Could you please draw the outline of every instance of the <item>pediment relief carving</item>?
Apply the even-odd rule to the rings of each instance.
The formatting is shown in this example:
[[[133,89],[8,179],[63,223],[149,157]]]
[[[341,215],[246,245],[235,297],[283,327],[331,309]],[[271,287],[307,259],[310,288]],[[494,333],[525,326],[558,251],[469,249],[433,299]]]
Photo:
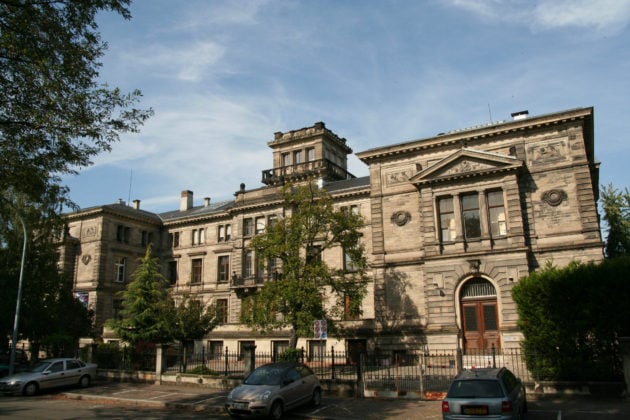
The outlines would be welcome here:
[[[504,155],[469,149],[461,149],[436,163],[428,168],[417,173],[410,178],[410,182],[419,185],[475,176],[481,176],[493,173],[513,170],[517,170],[523,166],[523,161],[512,156]]]

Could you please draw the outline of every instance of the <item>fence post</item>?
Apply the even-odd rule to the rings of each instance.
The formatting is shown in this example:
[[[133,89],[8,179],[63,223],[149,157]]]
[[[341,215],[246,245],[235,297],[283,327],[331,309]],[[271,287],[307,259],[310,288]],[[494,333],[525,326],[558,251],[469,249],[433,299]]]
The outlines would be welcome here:
[[[156,353],[155,366],[156,378],[158,381],[158,383],[161,383],[161,376],[164,369],[164,358],[163,345],[161,344],[157,344],[156,347]]]
[[[458,345],[456,352],[457,356],[457,371],[458,373],[462,371],[463,369],[463,353],[461,347]]]
[[[226,345],[225,352],[225,359],[224,372],[224,376],[228,376],[228,348]]]
[[[335,380],[335,357],[334,346],[331,346],[331,358],[332,366],[331,375],[331,379]]]
[[[363,397],[363,368],[364,356],[363,352],[359,352],[359,354],[357,366],[357,385],[356,396],[359,397]]]
[[[496,368],[496,351],[494,343],[492,343],[492,352],[493,368]]]

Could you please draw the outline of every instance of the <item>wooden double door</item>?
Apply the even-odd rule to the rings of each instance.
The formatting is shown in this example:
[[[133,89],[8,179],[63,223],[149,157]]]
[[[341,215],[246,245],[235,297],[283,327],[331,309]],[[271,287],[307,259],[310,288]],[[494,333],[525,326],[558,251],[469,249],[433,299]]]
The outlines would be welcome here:
[[[490,352],[493,347],[498,350],[500,346],[498,314],[496,296],[492,298],[466,299],[462,301],[461,305],[464,345],[464,351],[477,352]]]

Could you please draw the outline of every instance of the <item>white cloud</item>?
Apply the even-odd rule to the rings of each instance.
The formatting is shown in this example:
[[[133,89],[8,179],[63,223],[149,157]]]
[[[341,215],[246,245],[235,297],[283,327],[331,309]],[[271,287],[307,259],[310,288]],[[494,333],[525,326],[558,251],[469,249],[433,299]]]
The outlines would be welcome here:
[[[454,6],[467,10],[487,19],[514,22],[529,26],[535,30],[550,30],[562,28],[581,28],[599,33],[614,34],[625,28],[630,20],[630,0],[540,0],[536,2],[521,0],[451,0]]]

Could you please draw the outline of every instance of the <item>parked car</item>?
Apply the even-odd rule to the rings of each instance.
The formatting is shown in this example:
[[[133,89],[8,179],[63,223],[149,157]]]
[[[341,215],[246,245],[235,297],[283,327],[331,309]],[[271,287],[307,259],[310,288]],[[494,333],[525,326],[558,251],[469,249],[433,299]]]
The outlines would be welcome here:
[[[279,420],[285,411],[309,403],[317,407],[321,402],[322,389],[319,381],[311,369],[302,363],[294,362],[278,362],[261,366],[250,373],[241,384],[230,391],[225,402],[225,409],[233,417],[254,417],[261,416]]]
[[[523,384],[508,368],[485,368],[461,371],[450,385],[446,396],[442,403],[443,420],[462,419],[479,419],[488,418],[505,420],[512,419],[522,419],[527,410],[526,390]]]
[[[83,387],[89,386],[92,381],[96,377],[97,365],[92,363],[85,363],[77,359],[67,358],[56,358],[52,359],[41,360],[27,370],[0,379],[0,393],[9,394],[21,394],[29,396],[35,395],[39,390],[64,386],[68,386],[77,385]]]

